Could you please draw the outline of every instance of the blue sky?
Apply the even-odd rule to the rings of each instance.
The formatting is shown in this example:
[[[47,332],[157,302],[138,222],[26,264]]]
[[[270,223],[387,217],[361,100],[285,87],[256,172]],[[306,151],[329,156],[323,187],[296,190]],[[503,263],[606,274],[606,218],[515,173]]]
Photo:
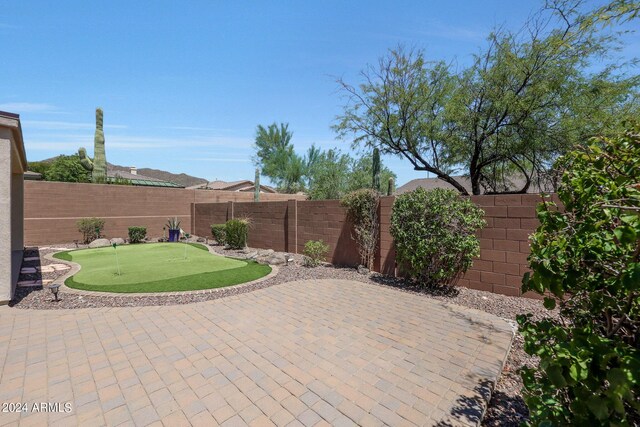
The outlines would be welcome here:
[[[28,159],[34,161],[62,154],[73,154],[81,145],[93,152],[94,111],[97,106],[104,108],[107,158],[112,163],[187,173],[212,180],[253,179],[252,146],[256,125],[287,121],[294,134],[292,142],[301,154],[314,142],[324,148],[338,147],[350,153],[350,141],[338,141],[330,127],[344,104],[337,89],[336,76],[357,84],[359,71],[399,43],[424,49],[428,58],[449,60],[464,66],[483,43],[486,35],[496,24],[517,28],[542,2],[497,0],[483,1],[279,1],[262,2],[236,1],[69,1],[5,0],[0,15],[0,33],[5,61],[0,70],[0,110],[20,113]],[[413,171],[407,162],[389,157],[384,162],[397,173],[399,185],[426,173]],[[639,55],[640,45],[636,40],[625,49],[625,55]]]

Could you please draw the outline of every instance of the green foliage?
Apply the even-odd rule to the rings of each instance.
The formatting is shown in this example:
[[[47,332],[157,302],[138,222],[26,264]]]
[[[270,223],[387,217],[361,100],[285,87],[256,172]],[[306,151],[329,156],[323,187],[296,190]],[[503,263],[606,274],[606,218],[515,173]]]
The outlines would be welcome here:
[[[347,215],[353,226],[352,238],[357,242],[361,263],[363,265],[371,270],[373,267],[373,263],[378,240],[379,229],[378,212],[379,193],[371,189],[361,189],[347,194],[341,200],[341,205],[345,207],[347,211]]]
[[[304,258],[304,263],[306,266],[315,267],[319,265],[326,260],[326,257],[329,250],[329,246],[322,241],[324,240],[313,241],[315,240],[310,240],[305,243],[304,252],[303,250]]]
[[[226,243],[226,225],[224,224],[212,224],[211,226],[211,230],[213,238],[214,238],[219,245],[225,245]]]
[[[43,177],[44,180],[49,181],[74,182],[82,183],[85,182],[89,182],[89,177],[86,171],[82,166],[77,155],[65,156],[67,155],[60,155],[46,168]]]
[[[83,233],[83,242],[86,244],[92,241],[101,237],[102,230],[104,229],[105,221],[104,219],[92,217],[93,218],[83,218],[78,220],[76,224],[79,232]]]
[[[539,366],[523,369],[524,395],[533,425],[632,425],[640,420],[640,125],[615,137],[591,139],[588,145],[571,152],[559,160],[559,166],[565,170],[558,193],[563,209],[548,201],[538,207],[538,217],[541,224],[531,238],[531,253],[529,260],[533,273],[524,277],[522,291],[533,291],[546,296],[545,305],[548,309],[559,308],[560,319],[533,320],[532,316],[520,316],[518,320],[525,343],[525,351],[540,358]]]
[[[372,188],[372,178],[374,175],[374,156],[366,154],[356,159],[351,158],[350,170],[347,183],[347,192],[353,191],[366,188]],[[396,178],[395,172],[393,172],[380,161],[380,170],[379,175],[380,182],[386,183],[391,178]]]
[[[247,240],[250,221],[246,219],[232,219],[226,222],[225,227],[225,236],[226,244],[232,249],[243,249],[246,245]]]
[[[129,242],[132,243],[139,243],[141,242],[145,239],[147,231],[146,227],[138,226],[133,226],[128,228]]]
[[[32,172],[40,173],[43,177],[44,179],[44,175],[51,165],[52,164],[50,162],[38,161],[35,162],[28,162],[28,165],[27,169]]]
[[[308,193],[309,198],[313,200],[338,199],[347,191],[347,185],[349,174],[350,159],[348,155],[340,153],[339,150],[330,149],[325,152],[320,153],[309,173],[310,177],[309,179],[310,183]]]
[[[436,189],[429,191],[419,188],[412,192],[405,193],[397,197],[392,208],[391,223],[391,233],[395,242],[397,260],[407,275],[425,286],[447,285],[452,284],[472,265],[473,258],[479,256],[480,251],[479,242],[475,233],[486,224],[483,219],[484,211],[473,204],[470,200],[463,198],[454,190]]]
[[[117,173],[113,179],[109,179],[108,183],[110,184],[119,185],[132,185],[132,181],[129,179],[124,178],[120,175],[118,174]]]
[[[172,217],[174,218],[169,218],[166,225],[166,228],[170,230],[179,230],[180,228],[181,223],[178,218],[179,217]]]
[[[303,181],[305,173],[305,167],[303,159],[295,153],[291,140],[293,134],[288,129],[288,124],[281,123],[279,127],[275,122],[267,127],[260,125],[257,126],[255,141],[256,154],[254,161],[262,170],[262,174],[270,178],[276,185],[280,191],[287,193],[295,193],[303,189],[304,186]]]
[[[497,29],[489,34],[486,45],[467,68],[455,69],[445,62],[430,61],[422,52],[407,51],[401,47],[392,50],[375,64],[364,69],[362,84],[338,83],[348,101],[334,128],[342,139],[353,140],[353,146],[378,147],[382,153],[403,157],[417,170],[430,172],[452,185],[463,195],[468,191],[453,177],[462,172],[470,178],[473,193],[514,191],[525,192],[534,181],[546,177],[554,160],[587,136],[615,131],[620,118],[637,116],[640,106],[638,91],[640,75],[625,73],[627,65],[609,55],[615,49],[619,34],[613,31],[602,31],[601,20],[591,19],[592,13],[581,13],[578,1],[557,1],[550,2],[519,30]],[[619,0],[614,10],[629,17],[637,16],[626,0]],[[513,177],[524,178],[524,186],[514,187]]]
[[[91,182],[96,183],[107,183],[107,167],[105,147],[105,141],[103,127],[103,110],[100,108],[96,108],[96,128],[94,138],[94,159],[91,159],[87,156],[85,147],[81,147],[78,152],[81,164],[91,175]]]

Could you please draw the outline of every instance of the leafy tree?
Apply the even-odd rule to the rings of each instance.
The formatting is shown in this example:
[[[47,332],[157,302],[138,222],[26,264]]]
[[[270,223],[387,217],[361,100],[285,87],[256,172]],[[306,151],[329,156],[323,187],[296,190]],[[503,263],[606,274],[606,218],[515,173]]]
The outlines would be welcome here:
[[[77,182],[90,182],[90,178],[85,168],[81,164],[78,154],[68,156],[66,155],[61,155],[56,158],[45,171],[44,175],[44,179],[48,181]]]
[[[347,186],[347,192],[351,192],[357,190],[367,188],[371,188],[372,184],[373,168],[373,157],[370,155],[365,155],[355,159],[351,159],[351,166]],[[386,187],[391,177],[396,178],[395,172],[393,172],[381,162],[380,173],[380,183],[384,183],[385,187]]]
[[[28,162],[28,170],[33,172],[40,173],[44,178],[44,176],[46,172],[49,168],[51,164],[50,162],[41,161],[38,161],[34,162]]]
[[[558,193],[564,209],[558,210],[554,203],[547,202],[538,206],[538,216],[541,224],[531,238],[531,253],[529,260],[533,273],[524,277],[522,290],[546,295],[544,305],[549,309],[559,308],[560,319],[550,318],[535,321],[531,315],[518,317],[526,353],[540,357],[538,366],[523,368],[524,395],[533,425],[637,425],[640,421],[640,126],[635,125],[619,136],[594,138],[587,145],[569,153],[559,160],[565,172]]]
[[[262,169],[262,174],[268,177],[275,183],[279,190],[288,193],[294,193],[304,188],[305,165],[303,159],[298,156],[295,152],[291,140],[293,134],[288,129],[288,124],[281,123],[279,127],[275,122],[267,127],[260,125],[257,126],[255,141],[255,146],[257,151],[253,162]]]
[[[335,149],[331,149],[319,154],[310,170],[308,195],[310,199],[316,200],[327,199],[339,199],[347,192],[351,160],[349,156]]]
[[[616,34],[601,33],[602,22],[578,11],[579,2],[559,1],[549,5],[517,32],[498,29],[488,37],[488,46],[477,55],[472,65],[457,72],[444,62],[428,62],[421,51],[407,51],[401,47],[392,50],[375,65],[367,67],[362,73],[364,82],[356,87],[338,79],[339,84],[349,101],[334,128],[342,138],[354,136],[354,145],[364,144],[407,159],[415,169],[431,172],[466,195],[466,190],[453,176],[461,171],[470,178],[473,193],[511,191],[510,177],[518,176],[525,179],[525,185],[515,191],[525,193],[535,178],[544,177],[557,157],[588,136],[611,131],[620,118],[638,112],[638,94],[639,76],[626,77],[621,71],[624,64],[610,63],[597,72],[591,72],[593,64],[604,62],[608,53],[616,47]]]

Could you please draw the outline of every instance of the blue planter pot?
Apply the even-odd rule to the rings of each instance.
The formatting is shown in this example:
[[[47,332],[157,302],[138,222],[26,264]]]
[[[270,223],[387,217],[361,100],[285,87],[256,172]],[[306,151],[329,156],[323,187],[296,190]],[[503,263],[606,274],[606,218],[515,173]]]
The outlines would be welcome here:
[[[180,229],[174,230],[169,229],[169,242],[178,242],[180,237]]]

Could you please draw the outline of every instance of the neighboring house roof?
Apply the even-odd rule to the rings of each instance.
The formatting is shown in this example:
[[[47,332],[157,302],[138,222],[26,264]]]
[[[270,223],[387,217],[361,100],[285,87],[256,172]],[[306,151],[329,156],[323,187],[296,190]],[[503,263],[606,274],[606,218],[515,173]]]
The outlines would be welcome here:
[[[249,180],[241,180],[229,182],[218,180],[202,184],[189,187],[189,189],[215,190],[222,191],[254,192],[255,188],[254,182]],[[260,192],[265,193],[277,193],[277,191],[271,187],[264,185],[260,185]]]
[[[452,185],[438,178],[423,178],[412,180],[396,189],[395,195],[400,194],[415,190],[419,187],[429,190],[437,188],[450,189],[456,189]],[[527,192],[528,193],[553,192],[553,189],[546,186],[539,186],[535,179],[533,180]],[[472,190],[471,182],[468,177],[458,176],[452,176],[458,182],[471,194]],[[525,185],[525,180],[520,177],[515,177],[510,180],[511,182],[510,189],[515,191],[520,189]]]
[[[109,181],[114,181],[119,178],[121,179],[125,179],[131,182],[132,185],[137,186],[150,186],[161,187],[184,188],[184,187],[180,185],[175,183],[141,175],[123,171],[108,171],[107,176]]]
[[[40,173],[35,172],[31,171],[26,171],[24,174],[24,179],[27,180],[42,180],[42,174]]]

